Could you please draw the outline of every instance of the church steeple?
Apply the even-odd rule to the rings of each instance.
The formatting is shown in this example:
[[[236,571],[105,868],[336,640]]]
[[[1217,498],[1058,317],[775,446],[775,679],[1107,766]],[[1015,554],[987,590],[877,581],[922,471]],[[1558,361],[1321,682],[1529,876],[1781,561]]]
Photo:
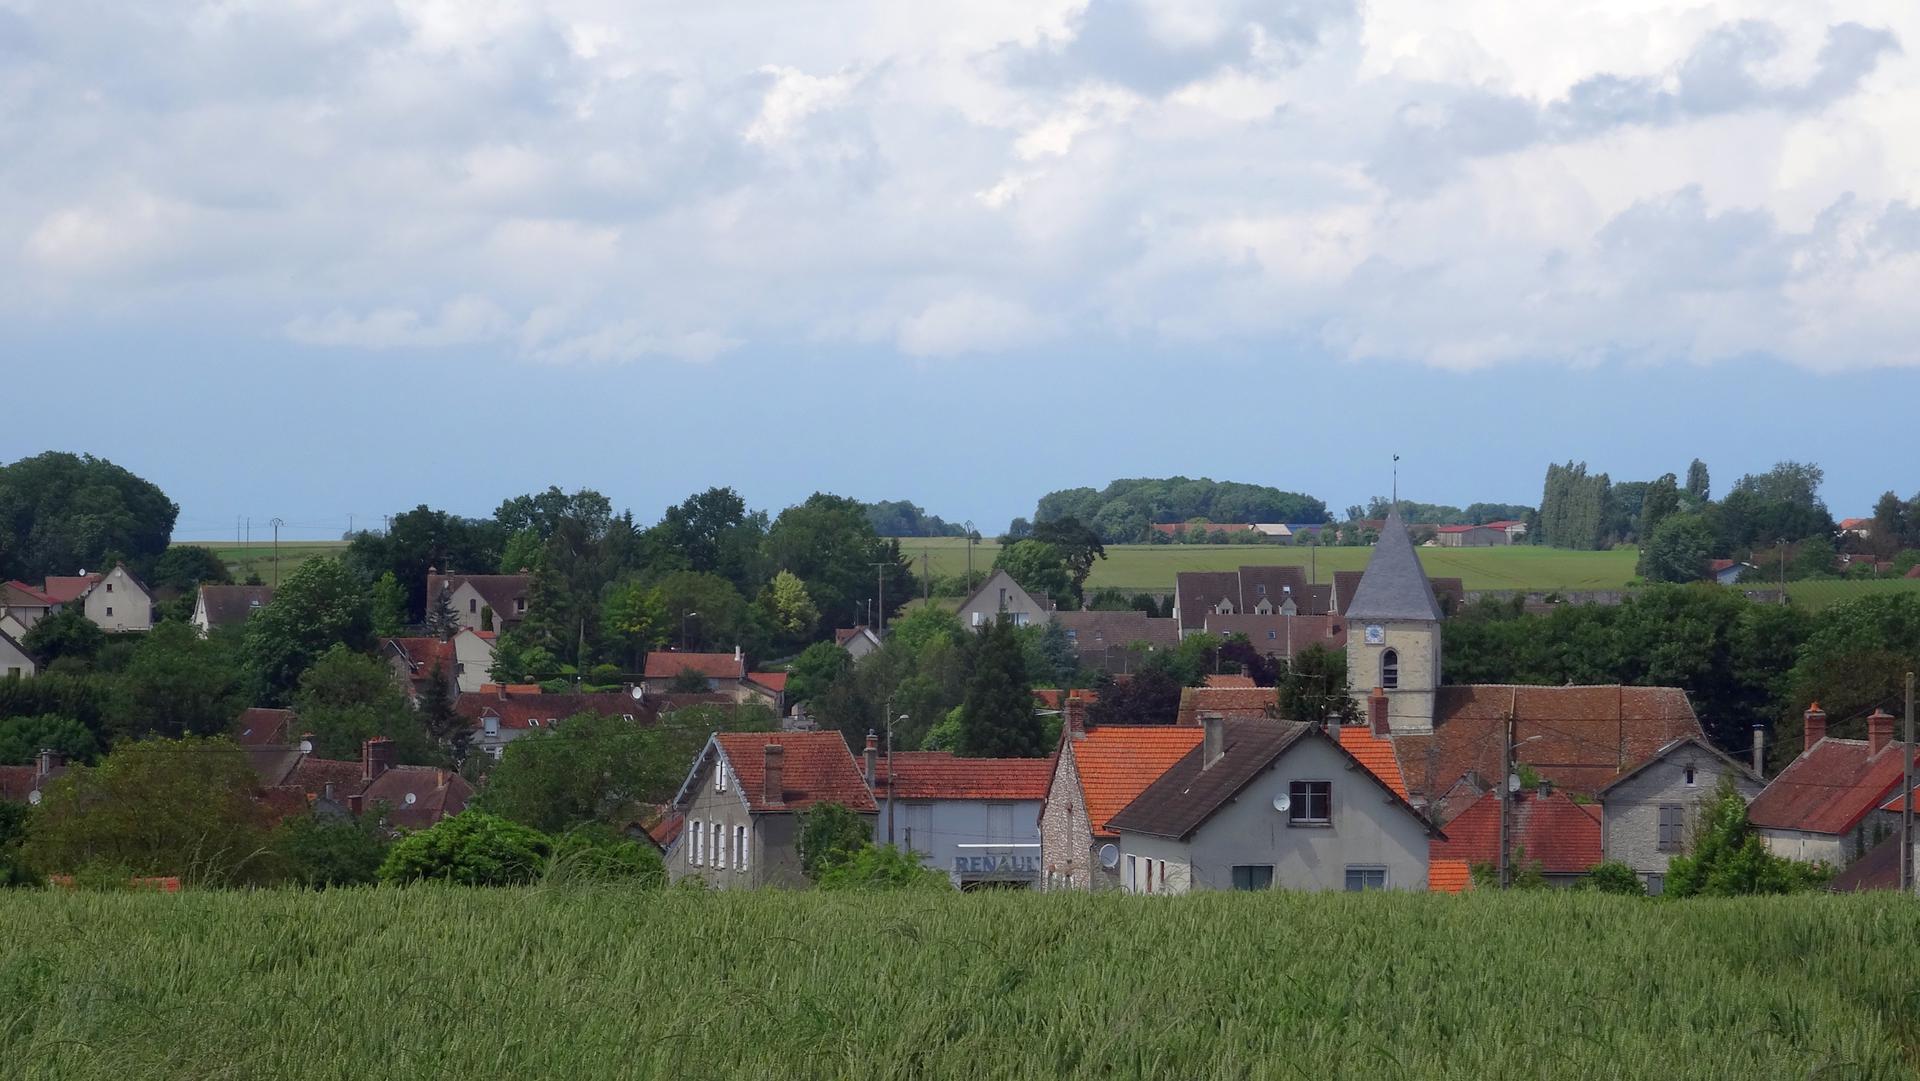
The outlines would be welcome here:
[[[1387,700],[1389,728],[1395,734],[1433,730],[1437,692],[1441,677],[1441,631],[1442,611],[1406,527],[1395,508],[1385,522],[1347,612],[1348,626],[1347,644],[1349,689],[1363,709],[1374,688],[1382,689]]]

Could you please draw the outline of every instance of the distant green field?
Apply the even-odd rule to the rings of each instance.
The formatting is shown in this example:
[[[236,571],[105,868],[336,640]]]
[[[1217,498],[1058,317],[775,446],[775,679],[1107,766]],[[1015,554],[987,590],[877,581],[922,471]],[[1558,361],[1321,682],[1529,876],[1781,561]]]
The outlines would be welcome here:
[[[1868,596],[1895,593],[1920,593],[1920,579],[1871,579],[1792,582],[1787,583],[1788,597],[1794,605],[1816,612],[1832,605]]]
[[[1429,573],[1437,577],[1460,577],[1467,589],[1570,590],[1619,589],[1634,577],[1636,553],[1631,550],[1588,552],[1521,546],[1477,549],[1422,548],[1419,553]],[[1177,571],[1230,570],[1243,565],[1287,565],[1312,566],[1315,580],[1328,583],[1334,570],[1363,570],[1372,549],[1325,547],[1314,549],[1274,545],[1109,545],[1106,559],[1096,564],[1089,586],[1152,591],[1171,591]],[[961,575],[966,571],[966,543],[961,538],[903,538],[900,545],[918,572],[923,552],[934,574]],[[991,542],[975,545],[974,564],[977,572],[991,567],[999,547]]]
[[[204,544],[226,563],[235,582],[244,582],[255,573],[264,584],[275,583],[275,547],[271,541],[258,541],[248,544],[236,543]],[[284,577],[302,562],[314,556],[336,557],[347,548],[346,541],[283,541],[278,545],[279,574]]]

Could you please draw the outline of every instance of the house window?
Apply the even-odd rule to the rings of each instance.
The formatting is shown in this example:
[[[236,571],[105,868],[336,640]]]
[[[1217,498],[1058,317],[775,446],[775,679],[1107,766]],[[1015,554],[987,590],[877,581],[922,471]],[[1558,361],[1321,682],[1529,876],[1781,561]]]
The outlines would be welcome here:
[[[106,585],[105,591],[110,594],[112,593],[114,588],[112,583],[108,582]]]
[[[7,671],[9,678],[16,678],[22,675],[22,668],[17,666],[10,666]]]
[[[1397,650],[1389,648],[1382,652],[1380,666],[1380,686],[1384,689],[1393,689],[1397,687],[1398,679],[1398,659]]]
[[[1134,892],[1137,888],[1137,857],[1130,854],[1126,858],[1126,866],[1123,886],[1129,892]]]
[[[1696,774],[1695,767],[1688,765],[1684,770],[1684,784],[1689,787],[1696,786]]]
[[[1669,804],[1659,806],[1657,845],[1659,851],[1672,852],[1681,850],[1684,838],[1684,806]]]
[[[1277,631],[1270,628],[1267,632],[1267,638],[1270,640],[1277,640]]]
[[[717,822],[712,824],[713,846],[715,857],[715,865],[717,869],[726,869],[728,863],[727,850],[727,843],[728,839],[725,825]]]
[[[478,610],[478,603],[476,598],[470,598],[469,603],[469,609],[470,613],[477,614]]]
[[[105,614],[110,617],[114,615],[114,610],[112,606],[108,606],[105,611]]]
[[[716,766],[715,775],[715,792],[724,794],[727,790],[727,784],[726,769],[724,764]]]
[[[1264,596],[1267,591],[1264,584],[1256,584],[1256,594],[1259,595]]]
[[[704,834],[703,823],[698,820],[690,821],[687,832],[688,852],[688,862],[690,866],[699,866],[701,862],[701,850]]]
[[[1274,869],[1271,865],[1234,865],[1231,870],[1231,881],[1233,890],[1251,891],[1271,889]]]
[[[1352,892],[1386,889],[1387,884],[1387,870],[1383,867],[1363,867],[1349,866],[1345,873],[1345,890]]]
[[[736,870],[744,872],[748,866],[747,826],[742,825],[735,827],[735,842]]]
[[[1664,874],[1648,874],[1645,879],[1645,885],[1648,896],[1660,896],[1664,891]]]
[[[1293,826],[1321,826],[1330,825],[1331,781],[1292,781],[1289,785],[1288,825]]]
[[[526,601],[524,597],[517,597],[515,600],[516,613],[524,613],[526,609]]]

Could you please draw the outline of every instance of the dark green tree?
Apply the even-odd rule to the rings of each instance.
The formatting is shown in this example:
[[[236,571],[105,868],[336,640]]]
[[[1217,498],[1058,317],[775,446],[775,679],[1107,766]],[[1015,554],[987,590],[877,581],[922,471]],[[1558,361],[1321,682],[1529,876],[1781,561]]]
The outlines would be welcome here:
[[[844,648],[831,642],[815,642],[801,653],[790,666],[786,691],[788,700],[793,703],[805,703],[820,696],[839,679],[851,670],[854,661]]]
[[[962,708],[959,753],[967,757],[1036,757],[1048,754],[1043,726],[1036,715],[1027,675],[1027,665],[1017,629],[1003,618],[981,626],[967,652],[968,675]]]
[[[840,625],[869,598],[877,598],[882,591],[889,621],[917,593],[915,581],[897,540],[877,537],[859,502],[825,493],[815,493],[802,504],[784,510],[768,529],[764,547],[769,570],[788,570],[801,578],[817,609],[829,625]]]
[[[112,720],[113,730],[122,737],[157,735],[169,738],[218,735],[227,732],[248,702],[244,673],[224,638],[201,639],[192,627],[181,623],[161,623],[143,637],[117,683]]]
[[[0,764],[15,765],[31,764],[42,749],[50,749],[65,755],[69,762],[90,763],[99,755],[100,745],[92,732],[76,719],[52,714],[17,716],[0,720]]]
[[[1703,503],[1711,498],[1710,477],[1708,467],[1702,460],[1696,458],[1689,464],[1685,484],[1685,492],[1697,502]]]
[[[147,585],[156,590],[174,590],[190,594],[201,584],[229,584],[232,580],[229,568],[210,548],[196,545],[173,545],[165,550],[157,559],[145,580]]]
[[[337,645],[325,652],[303,673],[293,703],[303,728],[314,736],[314,753],[322,759],[359,760],[364,741],[378,736],[393,740],[396,759],[402,763],[438,764],[446,761],[386,663]]]
[[[43,665],[49,665],[58,660],[69,659],[69,665],[87,666],[106,643],[105,632],[85,616],[82,606],[75,604],[63,607],[59,612],[43,617],[29,629],[21,642],[22,647]]]
[[[1660,524],[1680,508],[1680,495],[1676,477],[1671,472],[1650,483],[1642,496],[1639,521],[1635,531],[1643,544],[1653,537]]]
[[[1702,896],[1722,897],[1799,892],[1818,888],[1832,876],[1832,869],[1823,864],[1803,864],[1771,854],[1751,826],[1745,800],[1732,788],[1730,780],[1724,780],[1715,800],[1706,806],[1689,854],[1670,860],[1663,895],[1674,898]]]
[[[426,579],[430,568],[441,573],[490,573],[498,566],[509,531],[495,520],[465,518],[422,505],[393,517],[386,533],[360,532],[353,537],[345,557],[346,564],[365,581],[375,581],[389,571],[406,590],[408,622],[425,619],[427,596]]]
[[[429,828],[403,837],[391,847],[377,872],[381,882],[392,884],[434,881],[470,886],[508,886],[529,883],[544,873],[554,845],[546,835],[519,823],[471,809],[444,819]]]
[[[371,616],[372,632],[379,637],[393,637],[405,634],[407,612],[405,591],[391,571],[386,571],[374,583],[371,593]],[[443,589],[440,595],[444,601],[446,595]]]
[[[827,801],[818,803],[800,815],[797,845],[803,873],[810,881],[818,882],[823,873],[871,842],[873,835],[873,822],[839,803]]]
[[[426,686],[419,694],[417,713],[428,737],[448,761],[458,763],[465,758],[472,733],[471,723],[454,710],[456,690],[452,675],[436,662]]]
[[[273,832],[268,842],[280,865],[279,872],[289,882],[312,889],[373,884],[391,845],[376,816],[369,814],[356,819],[328,819],[300,813],[282,822]]]
[[[1149,654],[1124,683],[1103,672],[1094,685],[1098,698],[1089,710],[1088,723],[1094,726],[1115,725],[1171,725],[1177,717],[1185,680],[1185,667],[1165,652]]]
[[[51,451],[0,466],[0,579],[39,581],[50,575],[73,575],[84,569],[107,569],[114,558],[124,559],[137,572],[148,571],[168,546],[179,509],[157,486],[104,459]]]
[[[1072,606],[1077,608],[1084,595],[1085,584],[1096,561],[1107,558],[1099,534],[1076,518],[1064,517],[1040,523],[1034,530],[1033,539],[1051,545],[1057,551],[1069,574]]]
[[[424,625],[428,635],[445,641],[451,639],[461,628],[460,619],[451,599],[451,592],[444,583],[429,599]]]
[[[1642,577],[1654,582],[1683,583],[1701,581],[1706,575],[1714,538],[1711,527],[1702,516],[1693,514],[1675,514],[1664,518],[1648,537],[1641,555],[1639,571]]]
[[[246,624],[241,651],[242,661],[258,683],[263,704],[285,703],[299,683],[302,674],[322,653],[337,645],[356,651],[371,648],[371,608],[365,590],[347,567],[337,560],[314,557],[295,569],[275,593],[273,600],[253,615]]]
[[[1297,652],[1289,662],[1282,662],[1276,681],[1276,706],[1280,717],[1318,724],[1335,724],[1356,722],[1361,717],[1349,687],[1345,651],[1331,650],[1317,643]]]
[[[994,562],[994,569],[1004,570],[1024,589],[1038,599],[1051,601],[1060,607],[1076,608],[1071,573],[1060,550],[1045,542],[1035,539],[1020,540],[1001,549]]]

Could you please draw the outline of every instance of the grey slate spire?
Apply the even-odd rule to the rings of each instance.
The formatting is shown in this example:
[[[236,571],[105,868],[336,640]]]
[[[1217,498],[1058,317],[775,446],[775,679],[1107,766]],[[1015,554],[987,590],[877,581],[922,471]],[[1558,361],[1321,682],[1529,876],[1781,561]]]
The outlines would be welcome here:
[[[1406,527],[1395,510],[1387,517],[1346,615],[1350,622],[1408,620],[1438,622],[1442,617],[1442,612]]]

